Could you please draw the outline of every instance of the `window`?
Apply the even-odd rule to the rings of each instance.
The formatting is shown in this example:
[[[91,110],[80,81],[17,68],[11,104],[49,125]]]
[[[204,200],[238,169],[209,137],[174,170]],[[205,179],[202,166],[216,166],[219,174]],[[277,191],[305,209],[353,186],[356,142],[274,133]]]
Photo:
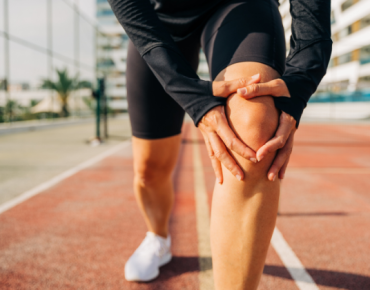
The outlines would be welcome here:
[[[335,19],[335,15],[334,11],[331,11],[331,23],[332,25],[335,24],[336,20]]]
[[[367,90],[370,86],[370,75],[366,76],[359,77],[357,85],[357,89],[362,90],[360,89],[365,89]]]
[[[360,0],[348,0],[344,2],[341,6],[342,11],[345,11],[346,10],[359,1]]]
[[[338,57],[338,65],[344,64],[350,62],[351,62],[352,58],[352,52],[348,52],[350,53],[347,53]]]
[[[329,68],[334,67],[334,63],[333,59],[330,59],[328,66]]]
[[[352,26],[349,26],[343,29],[339,32],[339,39],[341,39],[351,34],[352,32]]]
[[[368,76],[366,76],[360,77],[358,81],[361,82],[370,83],[370,75]]]
[[[114,65],[114,61],[113,63],[112,59],[102,59],[98,61],[97,66],[100,67],[107,67],[112,66]]]
[[[360,54],[359,59],[360,57],[360,62],[361,64],[365,64],[370,63],[370,45],[363,47],[360,49],[360,53],[358,54]]]
[[[113,11],[110,9],[106,9],[102,10],[98,10],[97,12],[97,16],[99,17],[104,16],[110,16],[114,15]]]
[[[370,26],[370,15],[369,15],[365,17],[360,20],[360,29],[365,28],[365,27]]]

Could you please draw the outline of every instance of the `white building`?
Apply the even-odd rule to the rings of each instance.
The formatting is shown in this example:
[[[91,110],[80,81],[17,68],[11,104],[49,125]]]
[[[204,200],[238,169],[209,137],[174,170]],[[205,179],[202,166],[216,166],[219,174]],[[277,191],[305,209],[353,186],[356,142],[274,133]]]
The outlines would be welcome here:
[[[106,94],[108,99],[109,107],[116,111],[123,111],[127,110],[126,76],[125,78],[128,37],[127,35],[113,13],[107,0],[96,0],[97,6],[97,19],[99,30],[105,35],[97,35],[97,67],[99,72],[103,72],[106,77]]]
[[[331,12],[331,24],[333,44],[332,56],[327,73],[319,87],[318,92],[322,91],[341,92],[350,92],[370,88],[370,0],[331,0],[332,11]],[[289,11],[289,0],[281,0],[280,12],[282,16],[286,39],[287,49],[289,49],[289,41],[291,34],[291,17]]]

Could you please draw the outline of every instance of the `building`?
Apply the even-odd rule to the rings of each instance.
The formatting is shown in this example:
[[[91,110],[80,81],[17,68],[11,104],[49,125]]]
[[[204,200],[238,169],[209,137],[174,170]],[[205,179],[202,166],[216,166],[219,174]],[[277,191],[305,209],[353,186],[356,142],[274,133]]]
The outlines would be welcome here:
[[[327,73],[319,87],[317,93],[311,98],[314,100],[321,94],[326,92],[347,94],[355,92],[369,91],[370,87],[370,0],[332,0],[331,4],[332,8],[331,13],[331,24],[333,44],[332,56]],[[287,51],[289,48],[289,41],[291,33],[291,17],[289,11],[289,0],[281,0],[280,12],[282,16],[286,37]]]
[[[126,69],[126,62],[128,37],[122,27],[118,22],[110,7],[109,3],[105,0],[96,0],[97,8],[97,20],[100,33],[97,36],[97,69],[99,74],[104,74],[106,78],[106,92],[109,108],[117,112],[123,112],[127,110],[127,104],[126,79],[125,75]]]

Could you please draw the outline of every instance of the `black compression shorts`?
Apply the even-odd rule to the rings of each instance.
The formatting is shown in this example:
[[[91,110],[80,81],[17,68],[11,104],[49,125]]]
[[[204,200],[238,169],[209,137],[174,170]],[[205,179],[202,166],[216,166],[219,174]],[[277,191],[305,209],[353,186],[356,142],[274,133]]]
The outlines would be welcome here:
[[[263,63],[273,68],[282,76],[285,66],[285,37],[277,2],[273,0],[233,0],[226,3],[218,8],[199,31],[189,38],[177,43],[178,47],[196,72],[198,66],[200,47],[204,51],[208,63],[210,75],[212,81],[224,69],[231,64],[249,61]],[[142,58],[130,40],[128,50],[126,78],[127,94],[130,118],[133,136],[145,139],[155,139],[168,137],[180,134],[185,112],[164,90],[146,63]]]

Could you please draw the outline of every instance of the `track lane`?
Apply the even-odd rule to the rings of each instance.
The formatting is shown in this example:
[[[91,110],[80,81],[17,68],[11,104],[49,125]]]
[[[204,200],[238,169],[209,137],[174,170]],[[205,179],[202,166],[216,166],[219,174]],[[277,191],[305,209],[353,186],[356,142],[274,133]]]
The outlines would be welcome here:
[[[175,206],[170,226],[173,240],[174,261],[162,268],[160,278],[152,283],[128,283],[123,278],[123,264],[142,240],[146,230],[135,201],[132,188],[132,157],[129,150],[115,154],[90,167],[84,169],[46,190],[0,215],[0,289],[199,289],[199,264],[195,209],[193,163],[193,141],[189,128],[194,125],[186,124],[184,128],[184,141],[175,176]],[[370,166],[370,142],[370,126],[348,126],[340,129],[332,125],[322,126],[302,124],[298,132],[290,169],[282,185],[282,196],[277,225],[287,242],[320,289],[370,289],[370,270],[369,265],[370,229],[370,180],[367,176]],[[289,273],[274,249],[270,247],[259,289],[298,289]],[[209,204],[211,204],[214,176],[201,135],[196,139],[200,149]]]
[[[325,125],[320,126],[304,125],[298,131],[290,169],[282,185],[282,191],[280,211],[277,224],[287,241],[315,281],[320,289],[349,289],[353,290],[370,289],[370,267],[368,262],[370,258],[370,196],[369,192],[370,184],[370,126],[347,125],[343,126]]]

